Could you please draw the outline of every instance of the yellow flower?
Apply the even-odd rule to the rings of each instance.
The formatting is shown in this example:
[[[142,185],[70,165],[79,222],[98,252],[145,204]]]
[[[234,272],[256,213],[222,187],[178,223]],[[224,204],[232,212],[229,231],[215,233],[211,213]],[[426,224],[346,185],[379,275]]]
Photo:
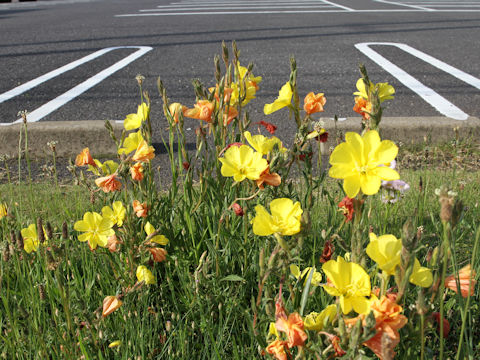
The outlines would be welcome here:
[[[433,282],[433,276],[431,271],[429,268],[421,266],[419,261],[415,257],[415,260],[413,270],[411,275],[409,279],[410,282],[418,286],[427,288],[431,286]]]
[[[165,245],[168,244],[169,240],[163,235],[155,235],[148,241],[153,242],[161,245]],[[149,236],[156,231],[156,230],[150,222],[147,222],[144,227],[146,233],[148,237]]]
[[[388,275],[394,275],[396,266],[400,265],[401,259],[401,255],[402,245],[401,240],[398,239],[393,235],[388,234],[377,237],[374,233],[370,233],[370,242],[366,248],[366,252],[369,257],[377,263],[378,267]]]
[[[0,220],[8,215],[7,206],[5,203],[0,203]]]
[[[347,262],[339,255],[336,260],[330,260],[323,265],[322,268],[328,279],[327,284],[323,286],[324,290],[331,295],[339,297],[340,306],[344,314],[348,314],[352,309],[359,314],[367,314],[370,310],[370,305],[371,301],[367,298],[371,293],[371,288],[370,277],[360,265],[352,262]]]
[[[290,105],[293,94],[293,90],[292,89],[289,81],[284,84],[279,92],[279,96],[278,97],[273,103],[269,104],[265,104],[264,109],[264,114],[268,115],[274,112]]]
[[[123,343],[122,342],[121,340],[117,340],[112,342],[107,346],[110,348],[114,348],[119,346]]]
[[[377,263],[378,267],[388,275],[394,275],[396,267],[401,264],[401,258],[402,244],[400,239],[398,239],[393,235],[388,234],[377,237],[374,233],[370,233],[370,242],[367,247],[366,252],[369,257]],[[430,287],[433,281],[433,277],[430,269],[421,266],[418,260],[415,257],[414,266],[409,281],[414,284],[423,287]]]
[[[139,267],[138,265],[136,272],[137,280],[140,282],[144,281],[146,285],[147,284],[155,284],[156,280],[151,271],[146,268],[145,266],[141,265]]]
[[[327,324],[332,323],[335,318],[337,314],[337,306],[334,304],[329,305],[323,310],[319,313],[313,311],[304,318],[304,329],[310,330],[321,331]]]
[[[123,220],[125,219],[126,211],[126,210],[121,201],[115,201],[112,205],[112,207],[106,206],[102,208],[102,216],[105,218],[109,219],[114,224],[115,224],[120,227],[123,225]]]
[[[102,217],[99,213],[93,212],[86,212],[84,215],[83,220],[77,221],[74,225],[74,229],[78,231],[83,233],[78,236],[78,240],[82,242],[88,241],[88,243],[91,249],[95,249],[97,246],[106,247],[108,243],[108,238],[114,234],[116,234],[112,228],[114,224],[110,219]]]
[[[148,144],[145,140],[142,140],[138,145],[136,150],[132,158],[133,161],[140,162],[145,162],[150,160],[154,158],[155,156],[154,151],[154,147],[149,145]]]
[[[378,95],[381,103],[386,100],[394,99],[395,90],[392,86],[387,83],[378,83],[374,85],[371,81],[368,91],[366,88],[365,83],[361,77],[357,82],[356,85],[358,91],[353,94],[359,96],[369,101],[369,95],[376,87],[378,90]]]
[[[133,151],[137,149],[138,145],[144,140],[140,130],[138,132],[130,133],[127,138],[126,137],[124,141],[122,147],[118,149],[118,154],[128,154]]]
[[[305,284],[308,279],[312,270],[312,267],[309,267],[305,268],[301,273],[298,266],[294,264],[293,264],[291,265],[290,266],[290,271],[293,276],[299,281],[303,278]],[[314,271],[311,281],[311,285],[316,286],[317,286],[321,283],[322,279],[322,276],[320,272]]]
[[[282,142],[278,138],[274,136],[270,138],[268,138],[260,134],[252,136],[249,131],[244,131],[244,135],[249,144],[258,152],[263,155],[266,155],[271,152],[276,144],[281,151],[286,151],[286,149],[282,147]]]
[[[21,233],[24,243],[24,249],[27,253],[31,253],[33,251],[37,251],[40,241],[39,243],[37,228],[35,224],[31,224],[26,228],[21,229]],[[45,230],[43,227],[44,236],[47,241],[48,239]]]
[[[143,121],[144,121],[148,118],[150,110],[149,106],[145,103],[142,103],[142,104],[138,106],[137,113],[128,114],[125,120],[124,121],[124,127],[127,131],[136,129],[140,127]]]
[[[224,177],[229,177],[233,176],[234,180],[238,182],[242,181],[246,178],[253,180],[257,180],[261,174],[268,166],[268,164],[266,160],[262,158],[262,153],[254,152],[253,149],[246,145],[242,145],[240,146],[232,146],[226,150],[223,158],[219,158],[219,160],[222,164],[221,173]]]
[[[279,338],[279,334],[274,322],[270,322],[269,325],[269,329],[268,336],[274,336],[278,339]]]
[[[271,214],[261,205],[255,206],[256,216],[252,221],[254,234],[261,236],[267,236],[275,233],[279,233],[282,235],[293,235],[301,231],[301,225],[300,221],[303,211],[298,201],[294,204],[292,200],[287,198],[279,198],[271,201],[270,206]]]
[[[348,132],[345,136],[346,142],[339,144],[332,153],[330,159],[330,163],[332,166],[329,171],[329,176],[333,178],[344,179],[343,187],[346,194],[349,198],[354,198],[361,189],[364,194],[369,195],[377,194],[381,185],[381,180],[399,180],[399,175],[395,170],[383,165],[389,163],[394,160],[398,152],[398,148],[392,141],[386,140],[381,141],[378,132],[374,130],[370,130],[361,137],[358,133]]]
[[[240,66],[238,63],[239,73],[238,75],[236,69],[235,70],[236,77],[237,77],[240,84],[238,87],[238,83],[232,83],[231,86],[232,92],[230,96],[230,104],[234,105],[238,104],[240,96],[245,96],[240,106],[244,106],[250,102],[255,96],[258,89],[258,84],[262,81],[262,77],[255,77],[251,72],[246,78],[246,74],[248,70],[246,67]]]

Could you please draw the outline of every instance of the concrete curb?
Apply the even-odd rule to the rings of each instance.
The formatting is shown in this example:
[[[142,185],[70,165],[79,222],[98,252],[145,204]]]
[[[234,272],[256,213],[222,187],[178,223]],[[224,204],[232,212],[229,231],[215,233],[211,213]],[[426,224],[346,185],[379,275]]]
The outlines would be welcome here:
[[[113,142],[104,126],[104,121],[67,121],[63,122],[37,122],[28,124],[28,138],[30,155],[34,157],[41,157],[52,156],[47,146],[47,142],[54,140],[58,142],[56,149],[59,157],[75,157],[83,148],[88,147],[97,155],[108,155],[115,154],[116,150]],[[443,117],[389,117],[382,120],[381,126],[383,139],[390,139],[396,142],[411,143],[421,143],[428,139],[432,144],[453,139],[455,135],[453,129],[458,126],[458,132],[461,138],[470,137],[475,141],[480,141],[480,118],[471,117],[465,121],[456,121]],[[13,125],[0,127],[0,155],[5,154],[12,157],[18,155],[19,134],[22,129],[22,123]],[[337,130],[343,132],[360,130],[360,118],[349,118],[337,123]],[[123,124],[111,122],[115,134],[119,138],[123,129]],[[322,119],[325,123],[325,128],[333,135],[334,124],[331,119]],[[22,150],[24,146],[24,136],[22,132]],[[328,145],[333,145],[333,141],[329,141]]]

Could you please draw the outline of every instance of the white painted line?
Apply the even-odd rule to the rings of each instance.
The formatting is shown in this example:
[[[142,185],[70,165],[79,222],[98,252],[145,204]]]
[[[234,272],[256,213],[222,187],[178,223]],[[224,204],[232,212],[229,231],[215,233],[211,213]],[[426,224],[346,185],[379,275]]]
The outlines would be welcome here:
[[[394,46],[420,59],[441,70],[446,72],[471,85],[480,89],[480,80],[433,57],[409,46],[405,44],[397,43],[368,42],[364,43],[355,44],[355,47],[396,78],[407,87],[416,93],[443,115],[458,120],[465,120],[469,117],[467,114],[433,90],[429,88],[409,74],[370,48],[371,45]]]
[[[355,11],[354,9],[341,5],[331,2],[327,0],[320,0],[324,3],[329,4],[333,6],[341,8],[348,11]]]
[[[193,8],[184,8],[162,9],[146,9],[138,10],[141,12],[157,12],[180,11],[194,11],[203,10],[207,11],[212,10],[241,10],[246,8],[245,6],[243,7],[211,7],[203,9]],[[285,9],[293,8],[294,9],[303,9],[326,8],[331,8],[330,6],[320,5],[314,6],[276,6],[276,8]],[[271,9],[273,6],[253,6],[248,9]]]
[[[190,12],[168,13],[149,13],[125,14],[115,15],[115,17],[135,17],[158,16],[173,16],[196,15],[217,15],[256,14],[282,14],[305,13],[319,13],[342,12],[349,12],[345,10],[337,10],[333,9],[331,10],[287,10],[283,11],[279,10],[269,11],[223,11],[201,12]]]
[[[36,122],[65,104],[102,81],[111,75],[142,56],[154,48],[146,46],[120,46],[102,49],[85,57],[64,66],[20,86],[2,95],[9,93],[14,90],[18,89],[15,96],[24,92],[40,84],[80,65],[90,61],[110,51],[121,49],[138,49],[138,50],[107,68],[98,73],[59,96],[33,111],[28,114],[28,122]],[[9,125],[24,121],[18,118],[14,123],[0,123],[0,125]]]
[[[390,1],[384,0],[374,0],[374,1],[391,5],[404,6],[418,9],[426,11],[435,11],[435,10],[420,6],[415,5],[411,5],[399,2]]]

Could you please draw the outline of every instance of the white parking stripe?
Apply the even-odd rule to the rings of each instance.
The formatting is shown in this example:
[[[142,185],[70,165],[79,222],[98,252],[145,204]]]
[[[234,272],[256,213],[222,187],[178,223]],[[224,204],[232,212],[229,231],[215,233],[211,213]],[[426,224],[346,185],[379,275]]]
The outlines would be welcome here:
[[[201,9],[194,7],[190,8],[183,8],[163,9],[160,10],[165,12],[172,11],[190,11],[207,10],[205,11],[212,10],[241,10],[246,8],[244,7],[210,7],[207,9]],[[276,6],[276,8],[283,9],[291,9],[289,8],[298,9],[303,9],[322,8],[326,8],[326,5],[313,6],[315,7],[309,6]],[[273,6],[256,6],[251,9],[271,9]],[[159,9],[143,9],[139,12],[159,12]]]
[[[138,50],[107,68],[98,73],[35,110],[28,114],[28,122],[36,122],[65,104],[102,81],[111,75],[142,56],[154,48],[146,46],[122,46],[107,48],[100,50],[55,70],[26,83],[0,95],[0,103],[29,90],[34,87],[63,73],[79,66],[103,55],[108,52],[119,49],[138,49]],[[24,121],[18,118],[14,123],[18,123]],[[0,123],[0,125],[11,125],[12,123]]]
[[[458,120],[466,120],[468,115],[453,104],[430,88],[429,88],[400,68],[370,48],[369,46],[373,45],[394,46],[420,59],[441,70],[446,72],[459,79],[479,89],[480,89],[480,80],[460,70],[429,55],[411,47],[405,44],[397,43],[369,42],[356,44],[355,47],[377,64],[396,78],[407,87],[416,93],[443,115]]]
[[[341,5],[331,2],[327,0],[320,0],[323,2],[331,5],[337,7],[341,8],[348,11],[354,11],[354,9]]]
[[[424,7],[411,4],[409,4],[398,2],[383,0],[373,0],[380,3],[385,3],[385,4],[401,6],[409,7],[425,11],[434,11],[434,10]]]

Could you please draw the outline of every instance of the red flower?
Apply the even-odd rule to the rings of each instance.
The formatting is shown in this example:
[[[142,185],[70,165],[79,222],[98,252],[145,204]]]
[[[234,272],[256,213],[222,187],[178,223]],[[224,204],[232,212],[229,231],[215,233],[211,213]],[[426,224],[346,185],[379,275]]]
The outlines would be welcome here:
[[[328,141],[328,137],[329,133],[328,132],[324,132],[315,138],[317,139],[316,140],[322,143],[324,143]]]
[[[448,320],[444,318],[443,319],[443,336],[445,339],[448,335],[450,330],[450,325]],[[436,312],[433,312],[431,315],[433,320],[437,323],[437,328],[440,333],[440,313]]]
[[[324,263],[330,260],[332,256],[335,249],[334,245],[333,244],[330,240],[327,240],[324,245],[324,248],[322,254],[320,258],[320,263]]]
[[[338,205],[338,206],[343,213],[346,218],[345,222],[347,223],[348,222],[352,220],[354,211],[353,204],[353,199],[352,199],[347,196],[345,196],[342,200]]]
[[[277,128],[276,126],[268,122],[262,121],[258,122],[255,124],[263,125],[266,129],[269,132],[273,135],[275,132]]]

